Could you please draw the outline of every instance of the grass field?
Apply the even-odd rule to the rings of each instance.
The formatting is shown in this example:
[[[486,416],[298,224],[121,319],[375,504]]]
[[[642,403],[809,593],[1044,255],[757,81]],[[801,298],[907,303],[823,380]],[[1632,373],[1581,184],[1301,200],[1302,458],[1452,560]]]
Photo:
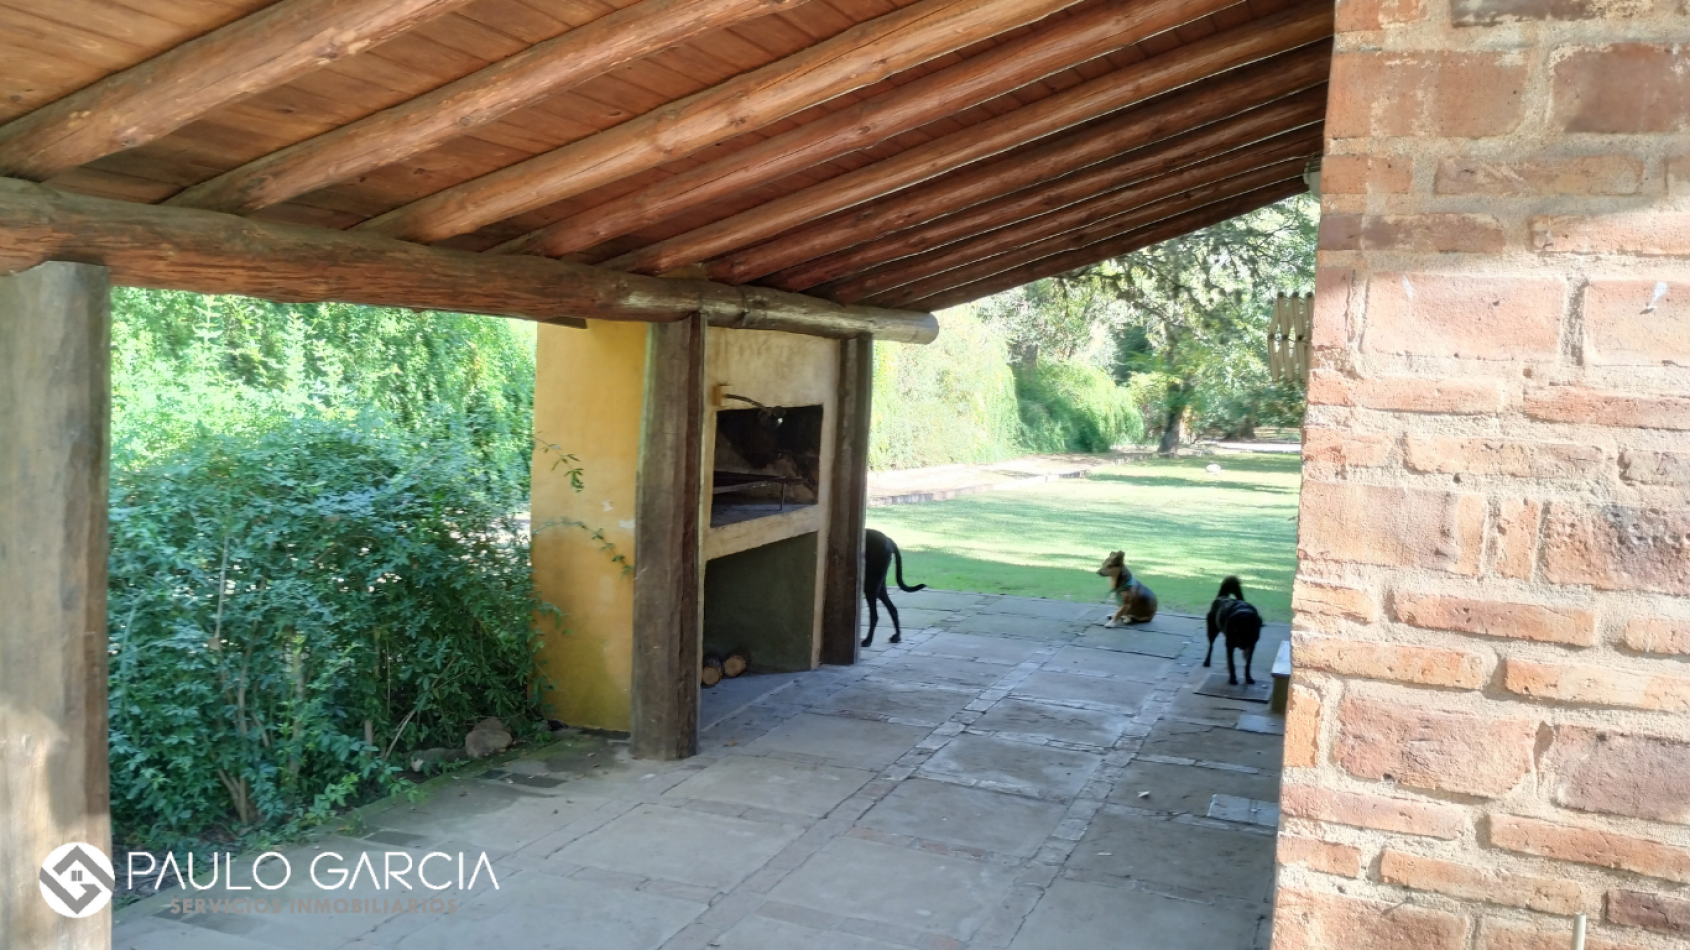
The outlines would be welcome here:
[[[1122,549],[1136,575],[1157,593],[1163,610],[1203,613],[1225,574],[1239,574],[1247,595],[1269,621],[1288,621],[1295,557],[1300,458],[1296,456],[1230,455],[1216,457],[1147,461],[1097,470],[1088,477],[1005,491],[981,493],[947,501],[869,509],[868,525],[892,536],[904,553],[906,581],[940,588],[1104,603],[1107,582],[1094,573],[1109,550]],[[1217,461],[1225,471],[1211,476],[1204,467]],[[899,602],[917,604],[920,595],[903,595]]]

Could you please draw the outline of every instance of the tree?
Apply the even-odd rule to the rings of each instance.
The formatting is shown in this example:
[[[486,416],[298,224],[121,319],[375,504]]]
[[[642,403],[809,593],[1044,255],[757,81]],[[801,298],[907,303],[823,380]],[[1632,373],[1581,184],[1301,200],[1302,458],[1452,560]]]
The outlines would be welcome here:
[[[1257,410],[1285,397],[1268,382],[1265,363],[1266,333],[1274,296],[1312,291],[1318,204],[1306,195],[1297,197],[1148,248],[1049,281],[1068,287],[1067,295],[1112,298],[1119,323],[1115,330],[1118,375],[1124,379],[1150,373],[1161,420],[1160,453],[1176,453],[1193,410],[1215,411],[1228,402],[1242,402],[1238,428],[1247,434],[1255,424]]]
[[[1124,310],[1110,288],[1097,281],[1075,279],[1065,280],[1043,280],[995,295],[977,304],[977,315],[984,321],[997,327],[1004,335],[1017,361],[1025,368],[1035,367],[1041,358],[1061,363],[1087,360],[1108,344],[1110,334],[1120,323]]]

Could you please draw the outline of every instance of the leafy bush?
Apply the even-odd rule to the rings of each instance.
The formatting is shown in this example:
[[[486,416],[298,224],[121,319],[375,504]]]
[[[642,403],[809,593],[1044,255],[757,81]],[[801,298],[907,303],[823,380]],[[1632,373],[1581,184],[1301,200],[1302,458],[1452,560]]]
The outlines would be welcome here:
[[[1030,369],[1019,369],[1015,374],[1022,433],[1021,442],[1032,452],[1106,452],[1120,443],[1142,441],[1144,430],[1143,416],[1128,391],[1100,368],[1088,364],[1042,362]]]
[[[933,344],[922,346],[877,345],[869,465],[877,470],[946,464],[992,462],[1018,455],[1015,385],[1008,363],[1008,352],[1001,336],[961,309],[945,313],[942,332]]]
[[[172,847],[195,837],[270,828],[318,818],[342,804],[391,786],[407,751],[429,745],[459,746],[464,732],[483,716],[498,716],[516,725],[534,721],[533,598],[525,538],[511,515],[526,502],[533,352],[492,318],[346,308],[280,308],[250,300],[120,291],[114,301],[114,396],[109,613],[112,809],[120,840],[133,847]],[[461,347],[453,354],[421,342],[437,327]]]

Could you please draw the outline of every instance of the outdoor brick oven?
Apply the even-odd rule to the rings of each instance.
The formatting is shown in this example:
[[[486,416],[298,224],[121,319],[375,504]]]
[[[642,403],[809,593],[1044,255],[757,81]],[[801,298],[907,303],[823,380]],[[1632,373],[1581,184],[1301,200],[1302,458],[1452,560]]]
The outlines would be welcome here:
[[[821,645],[822,572],[827,548],[839,392],[840,340],[767,331],[711,329],[706,342],[699,547],[702,564],[701,652],[723,655],[740,648],[749,652],[753,672],[808,670],[819,664]],[[640,581],[591,532],[600,531],[616,552],[635,559],[633,533],[647,337],[646,327],[594,322],[585,330],[542,327],[539,346],[536,427],[540,442],[561,448],[537,453],[534,471],[535,567],[542,595],[565,612],[568,634],[549,634],[540,655],[555,689],[550,698],[559,718],[572,724],[621,731],[630,729],[635,588]],[[566,472],[577,463],[582,469],[583,491],[575,493]],[[561,452],[575,454],[580,461],[553,467]],[[587,526],[545,525],[563,517]]]

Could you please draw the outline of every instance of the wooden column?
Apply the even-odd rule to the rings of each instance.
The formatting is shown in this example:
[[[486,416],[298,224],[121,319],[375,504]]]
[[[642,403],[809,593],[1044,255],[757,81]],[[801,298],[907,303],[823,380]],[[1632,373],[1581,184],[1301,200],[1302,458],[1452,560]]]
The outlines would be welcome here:
[[[677,322],[649,326],[636,493],[631,746],[635,757],[670,760],[697,754],[702,585],[701,524],[706,319],[697,314]]]
[[[853,665],[858,656],[859,612],[862,603],[863,543],[866,515],[868,455],[872,401],[873,369],[873,338],[864,334],[840,343],[839,411],[832,471],[822,628],[821,661],[828,664]]]
[[[38,878],[42,861],[61,844],[83,842],[110,854],[109,780],[107,759],[106,628],[109,371],[109,279],[103,266],[50,262],[0,280],[0,855],[0,916],[8,943],[20,947],[109,948],[112,918],[108,909],[79,920],[58,915],[42,898]]]

